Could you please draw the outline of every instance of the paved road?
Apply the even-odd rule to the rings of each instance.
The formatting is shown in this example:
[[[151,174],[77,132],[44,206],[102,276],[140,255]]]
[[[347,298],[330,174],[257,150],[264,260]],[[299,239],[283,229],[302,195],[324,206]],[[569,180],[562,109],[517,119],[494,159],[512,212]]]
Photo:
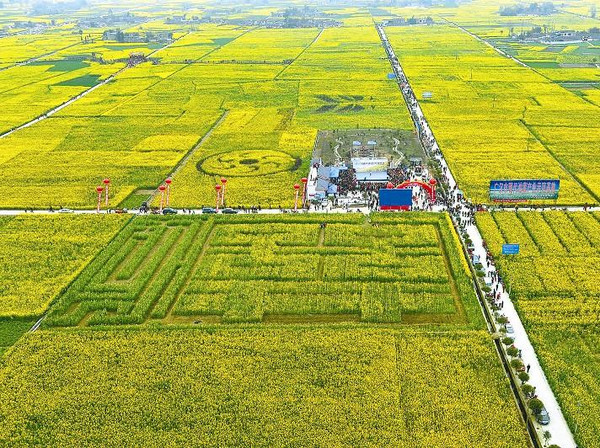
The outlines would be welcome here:
[[[355,213],[359,212],[365,214],[372,213],[367,207],[353,208],[349,212],[344,208],[335,208],[330,206],[326,208],[317,210],[315,209],[294,211],[290,209],[280,210],[282,209],[262,209],[252,213],[246,213],[239,211],[239,215],[254,214],[291,214],[295,213],[300,214],[306,213],[315,214],[340,213]],[[0,210],[0,216],[14,216],[23,214],[30,215],[40,215],[81,214],[90,215],[97,214],[96,210],[72,210],[68,213],[64,213],[56,211],[42,210],[27,211],[20,209],[9,209],[5,210]],[[178,214],[202,214],[202,209],[186,209],[185,213],[180,209],[178,209]],[[136,215],[141,214],[138,210],[129,210],[127,213]],[[442,207],[437,207],[434,211],[442,211]],[[100,214],[107,214],[107,210],[101,210]],[[222,214],[220,209],[219,214]]]
[[[551,419],[550,424],[543,427],[536,425],[540,431],[549,431],[552,435],[551,443],[557,444],[562,448],[576,447],[576,445],[565,418],[540,364],[537,356],[519,316],[509,295],[505,290],[501,290],[500,300],[504,304],[501,313],[506,316],[514,329],[514,334],[508,335],[514,338],[516,347],[522,351],[521,356],[524,364],[530,366],[529,374],[530,378],[529,383],[536,387],[536,393],[545,405]],[[496,269],[489,263],[480,233],[475,225],[469,225],[466,230],[473,242],[475,248],[474,253],[479,256],[483,266],[491,265],[486,271],[488,281],[492,281],[490,276]]]
[[[552,422],[543,429],[549,431],[552,435],[551,442],[565,448],[576,448],[575,441],[553,392],[541,367],[536,353],[509,295],[506,291],[502,291],[502,299],[504,303],[503,312],[508,318],[514,329],[515,344],[521,350],[524,364],[531,366],[530,373],[530,384],[536,387],[536,393],[545,405],[549,413]],[[404,78],[412,100],[407,102],[413,117],[417,117],[419,122],[418,126],[425,140],[431,143],[431,148],[443,171],[450,190],[459,189],[456,181],[438,145],[419,104],[406,78]],[[486,250],[483,245],[483,239],[477,227],[473,224],[465,223],[466,230],[472,240],[475,247],[475,253],[487,264]],[[397,74],[404,75],[399,63],[395,63],[395,55],[386,37],[383,29],[380,30],[384,44],[389,46],[388,53]],[[471,204],[464,199],[456,202],[462,212],[471,209]],[[493,270],[491,268],[487,273],[488,279]]]

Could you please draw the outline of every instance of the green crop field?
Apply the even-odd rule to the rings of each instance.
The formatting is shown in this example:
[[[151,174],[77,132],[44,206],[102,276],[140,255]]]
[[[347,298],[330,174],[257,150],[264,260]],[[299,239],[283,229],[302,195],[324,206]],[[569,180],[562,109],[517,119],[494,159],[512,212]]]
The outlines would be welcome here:
[[[481,317],[471,286],[471,281],[453,229],[446,215],[419,214],[392,219],[376,216],[371,223],[353,215],[340,217],[326,216],[282,218],[239,217],[232,219],[189,217],[140,217],[133,220],[95,260],[57,301],[45,323],[52,326],[126,324],[160,320],[170,323],[201,321],[209,323],[260,322],[323,322],[352,321],[400,323],[472,323],[480,326]]]
[[[0,321],[0,356],[22,336],[26,332],[34,325],[34,321],[27,319],[4,319]]]

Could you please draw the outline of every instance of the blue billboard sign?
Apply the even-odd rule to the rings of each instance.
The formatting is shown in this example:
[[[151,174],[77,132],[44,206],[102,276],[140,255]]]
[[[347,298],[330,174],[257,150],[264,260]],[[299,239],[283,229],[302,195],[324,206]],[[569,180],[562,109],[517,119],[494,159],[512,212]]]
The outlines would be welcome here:
[[[381,210],[408,209],[412,206],[412,188],[405,189],[379,189],[379,204]]]
[[[520,245],[518,244],[504,244],[502,247],[502,254],[505,255],[515,255],[519,254],[520,250]]]
[[[552,179],[550,180],[492,180],[490,183],[490,199],[494,201],[520,201],[529,200],[558,199],[560,184],[560,179]]]

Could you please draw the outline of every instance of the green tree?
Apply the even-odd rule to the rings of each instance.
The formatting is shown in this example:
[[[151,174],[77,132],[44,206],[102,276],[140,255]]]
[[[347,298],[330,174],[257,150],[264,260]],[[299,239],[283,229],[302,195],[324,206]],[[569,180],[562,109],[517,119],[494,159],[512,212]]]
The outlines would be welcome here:
[[[528,384],[522,384],[521,389],[523,393],[527,396],[531,396],[535,390],[535,389],[532,385]]]
[[[544,407],[543,402],[537,398],[529,399],[528,406],[532,412],[536,415],[538,415]]]
[[[513,359],[512,361],[511,359],[510,365],[516,370],[518,370],[523,367],[523,363],[518,359]]]
[[[545,443],[545,444],[549,444],[548,443],[551,438],[552,437],[550,432],[546,430],[546,431],[543,432],[543,436]]]
[[[522,384],[526,383],[529,379],[530,377],[528,373],[524,372],[520,372],[518,375],[518,377],[521,381]]]

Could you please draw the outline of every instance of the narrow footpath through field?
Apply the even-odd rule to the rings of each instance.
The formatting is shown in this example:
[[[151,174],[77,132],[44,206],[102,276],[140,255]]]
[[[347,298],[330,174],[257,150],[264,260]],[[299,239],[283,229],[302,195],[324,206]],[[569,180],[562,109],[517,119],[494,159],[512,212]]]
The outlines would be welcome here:
[[[182,158],[169,175],[168,178],[173,178],[186,165],[188,161],[200,148],[205,142],[212,134],[222,123],[227,117],[229,113],[229,110],[224,110],[221,115],[217,120],[206,133],[200,139],[192,149]],[[152,193],[146,201],[150,204],[159,191],[157,187]]]

